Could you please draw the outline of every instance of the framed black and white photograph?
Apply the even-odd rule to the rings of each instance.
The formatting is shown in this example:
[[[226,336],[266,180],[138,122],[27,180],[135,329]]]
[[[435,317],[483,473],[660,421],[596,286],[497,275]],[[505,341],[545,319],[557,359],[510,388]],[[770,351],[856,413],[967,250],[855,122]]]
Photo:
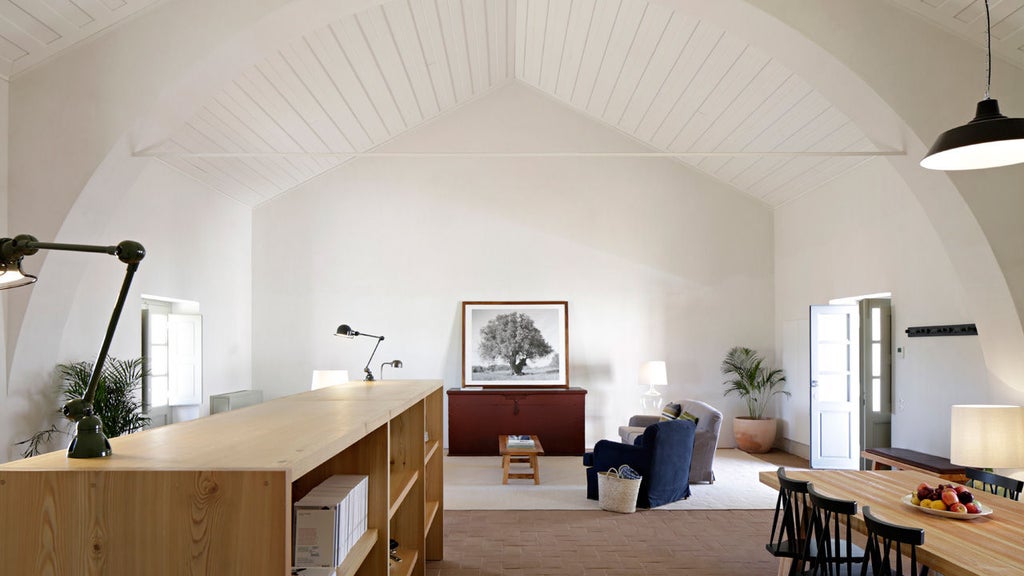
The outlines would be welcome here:
[[[541,302],[463,302],[463,387],[568,387],[568,334],[567,301],[545,301]]]

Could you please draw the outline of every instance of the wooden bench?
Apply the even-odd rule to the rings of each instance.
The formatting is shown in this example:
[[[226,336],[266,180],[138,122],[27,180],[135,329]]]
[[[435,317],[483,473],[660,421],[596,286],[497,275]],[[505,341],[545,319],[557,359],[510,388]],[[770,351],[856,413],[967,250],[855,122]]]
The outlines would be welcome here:
[[[965,484],[967,480],[964,467],[953,465],[948,459],[903,448],[869,448],[861,451],[861,457],[873,462],[872,470],[885,469],[880,466],[885,466],[897,469],[912,470],[934,475],[946,480]]]

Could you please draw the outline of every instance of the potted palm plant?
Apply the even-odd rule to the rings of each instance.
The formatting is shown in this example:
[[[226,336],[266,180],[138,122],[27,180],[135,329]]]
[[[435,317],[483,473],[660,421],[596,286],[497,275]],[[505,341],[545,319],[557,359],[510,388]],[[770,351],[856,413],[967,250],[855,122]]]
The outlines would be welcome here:
[[[111,438],[138,431],[149,424],[150,418],[142,414],[142,403],[136,392],[140,389],[145,372],[141,358],[122,360],[112,357],[108,357],[103,369],[94,402],[94,409],[102,420],[104,436]],[[94,363],[81,361],[56,365],[61,379],[58,392],[67,400],[83,396],[91,376]],[[69,428],[51,424],[49,428],[35,433],[31,437],[15,444],[22,447],[22,457],[36,456],[53,441],[69,433]]]
[[[773,446],[777,433],[777,420],[765,416],[770,400],[775,396],[780,394],[790,396],[789,392],[784,389],[785,377],[782,369],[772,369],[766,365],[763,356],[748,347],[732,347],[721,364],[721,373],[729,378],[723,383],[726,387],[723,396],[735,393],[747,403],[748,415],[735,417],[733,424],[734,437],[738,448],[747,452],[756,453],[768,452]]]

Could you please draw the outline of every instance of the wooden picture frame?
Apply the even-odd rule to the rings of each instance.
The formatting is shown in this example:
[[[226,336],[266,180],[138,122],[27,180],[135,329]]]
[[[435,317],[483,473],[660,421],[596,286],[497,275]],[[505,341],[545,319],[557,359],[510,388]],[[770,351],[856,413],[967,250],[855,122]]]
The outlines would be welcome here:
[[[519,388],[568,388],[568,301],[528,301],[494,302],[464,301],[462,309],[462,387]]]

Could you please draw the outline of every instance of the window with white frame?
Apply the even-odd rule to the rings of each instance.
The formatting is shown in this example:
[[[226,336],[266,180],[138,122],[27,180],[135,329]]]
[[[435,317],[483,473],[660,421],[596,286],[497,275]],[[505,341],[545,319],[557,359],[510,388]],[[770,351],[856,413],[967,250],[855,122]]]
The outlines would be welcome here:
[[[199,314],[199,303],[145,296],[142,300],[142,344],[146,375],[143,380],[142,392],[143,410],[154,418],[154,425],[170,422],[169,408],[177,406],[196,406],[202,404],[202,318]]]

